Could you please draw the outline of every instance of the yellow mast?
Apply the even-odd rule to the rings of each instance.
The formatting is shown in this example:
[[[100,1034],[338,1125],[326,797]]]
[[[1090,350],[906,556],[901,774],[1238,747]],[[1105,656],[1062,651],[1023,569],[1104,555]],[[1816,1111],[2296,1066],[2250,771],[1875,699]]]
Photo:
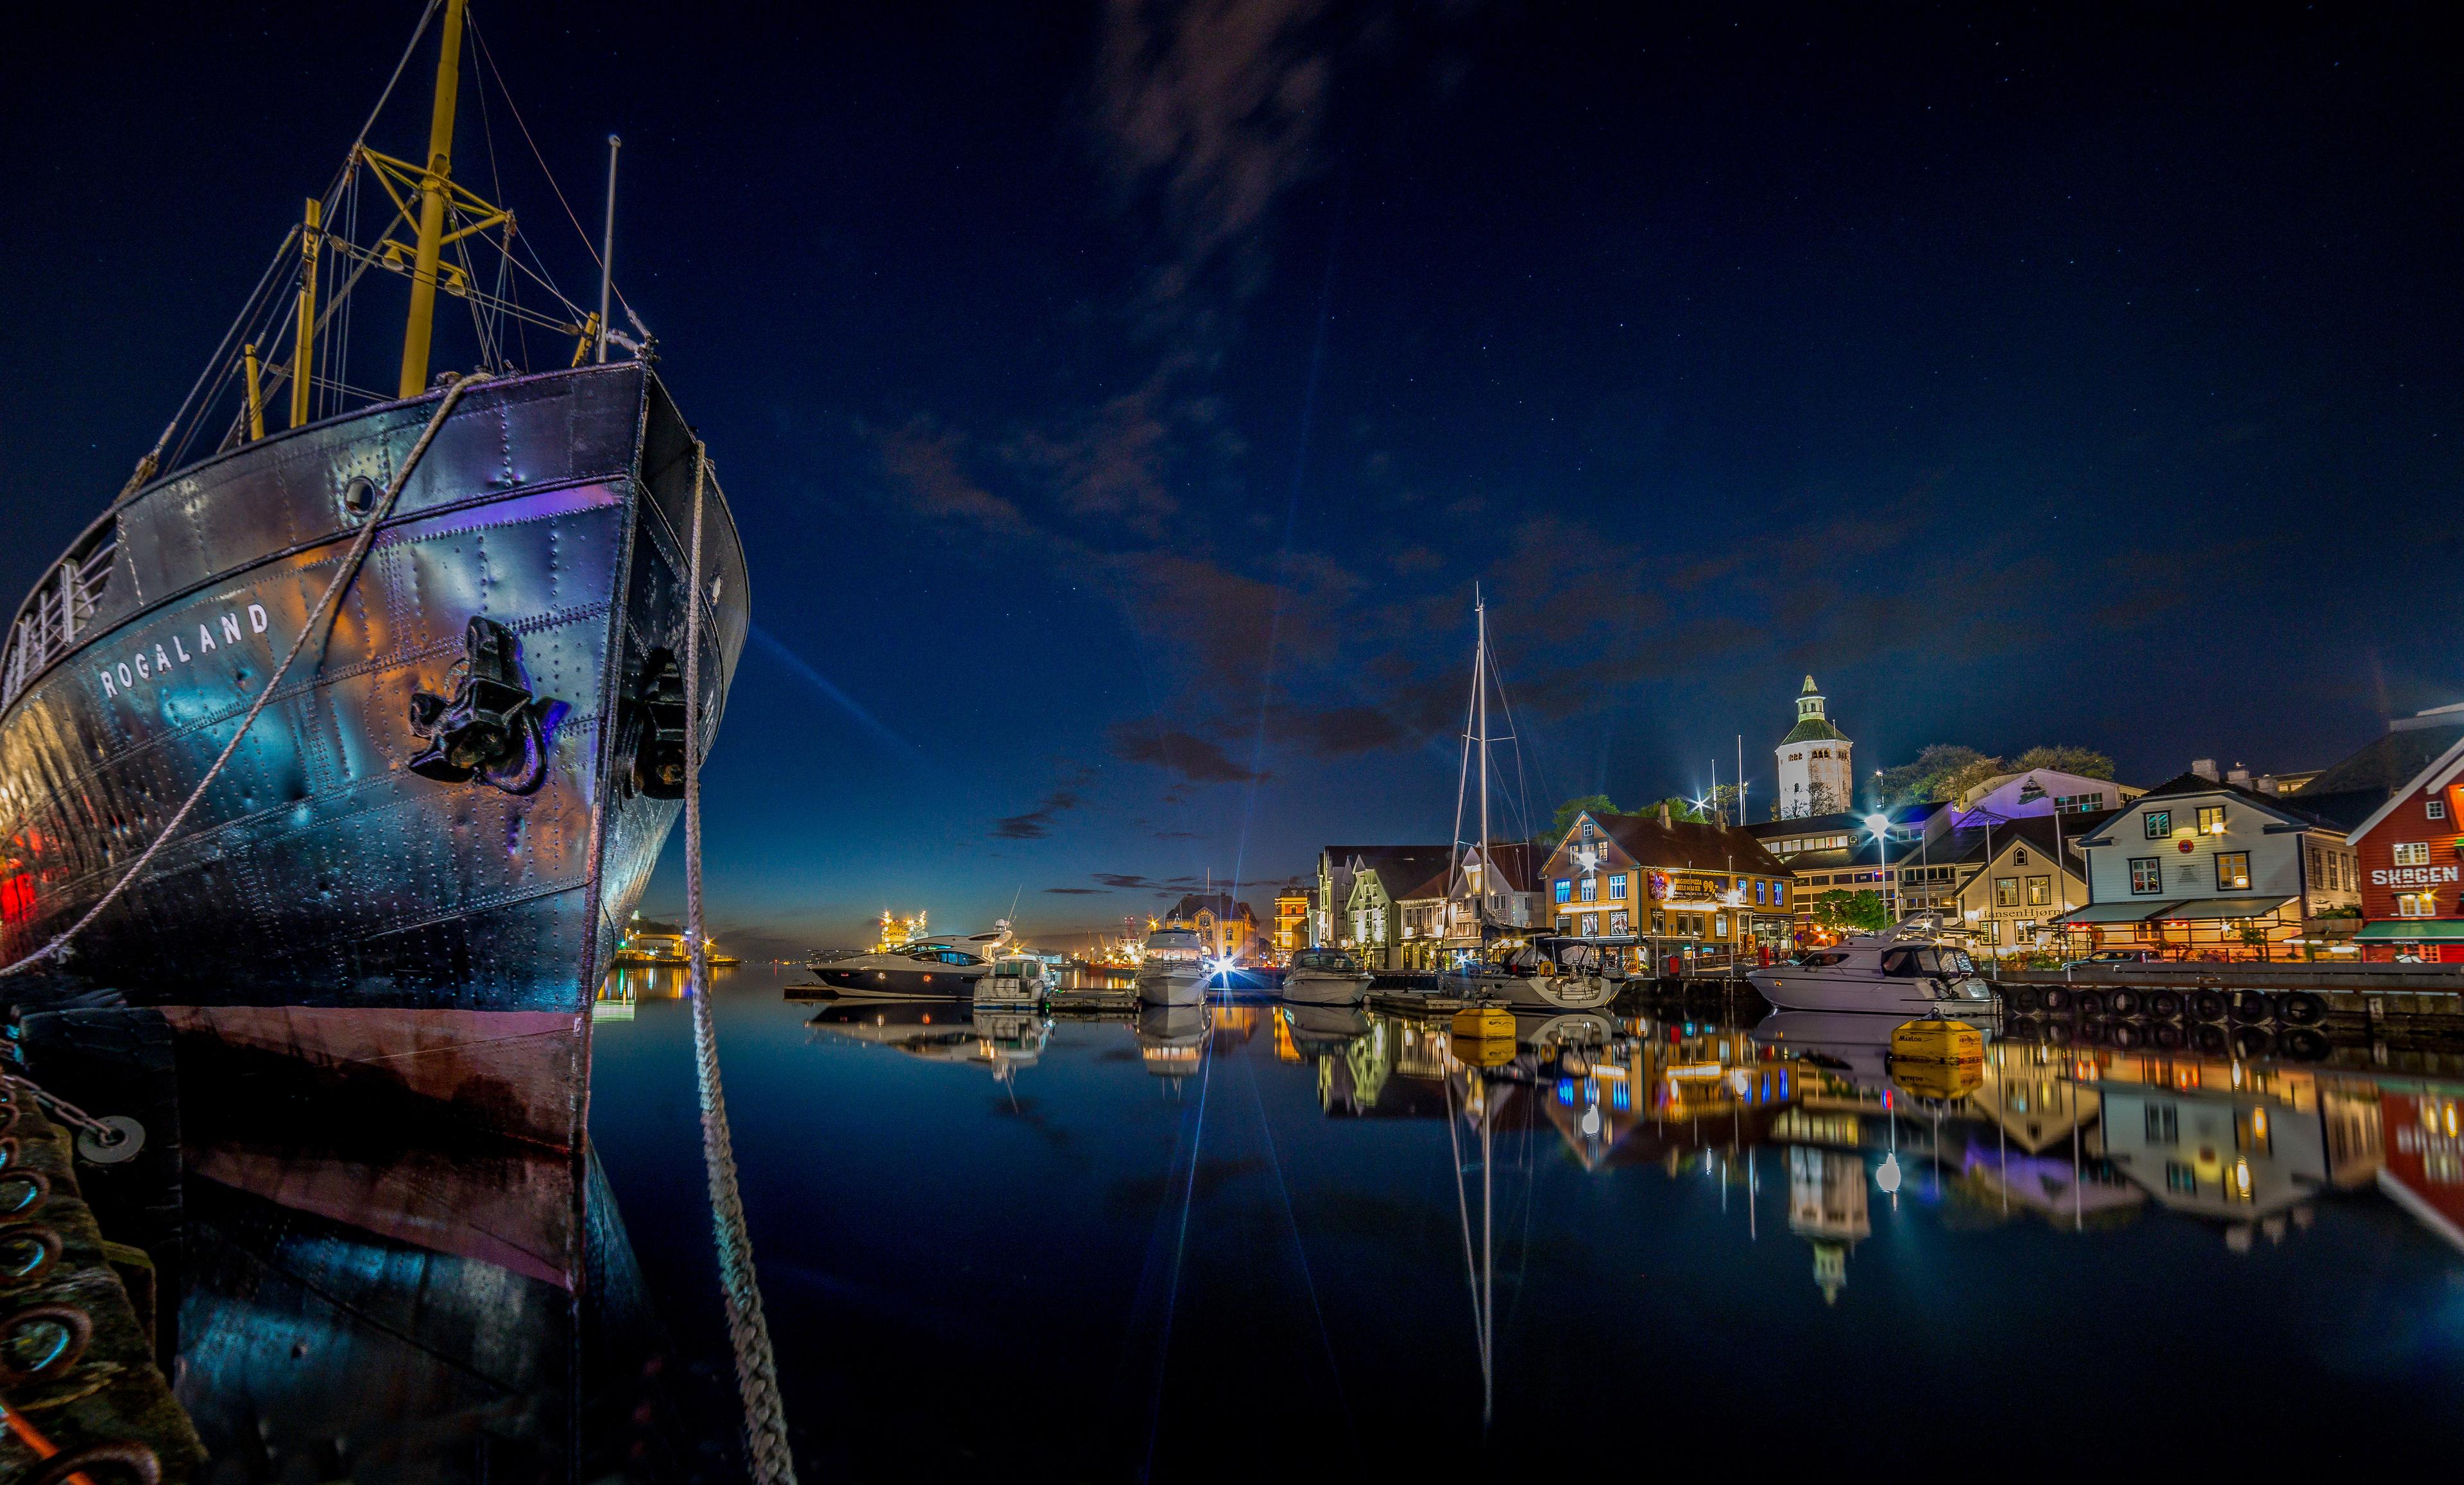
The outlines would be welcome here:
[[[305,204],[301,277],[296,326],[295,353],[292,361],[291,427],[297,428],[309,421],[312,362],[316,310],[316,294],[321,225],[321,200],[308,197]]]
[[[263,439],[265,432],[259,364],[256,345],[253,343],[243,345],[246,408],[250,440]]]
[[[398,395],[408,399],[427,388],[435,296],[450,188],[451,144],[458,88],[458,59],[466,0],[446,0],[427,164],[420,181],[421,199],[409,313],[406,330]]]

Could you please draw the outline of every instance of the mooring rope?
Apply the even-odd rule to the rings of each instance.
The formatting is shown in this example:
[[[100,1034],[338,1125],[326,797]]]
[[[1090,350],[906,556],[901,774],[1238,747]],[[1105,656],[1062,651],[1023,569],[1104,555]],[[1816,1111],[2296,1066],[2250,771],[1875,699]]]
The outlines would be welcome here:
[[[687,914],[692,1003],[703,1150],[724,1305],[742,1405],[753,1477],[766,1485],[791,1485],[796,1480],[779,1390],[776,1367],[740,1196],[715,1048],[702,910],[699,765],[701,750],[700,705],[701,616],[705,594],[702,567],[703,507],[707,469],[706,447],[696,439],[690,545],[686,672],[687,711],[686,829]]]
[[[72,925],[45,946],[0,970],[0,977],[19,973],[56,956],[139,877],[165,844],[171,840],[231,758],[326,615],[362,566],[379,530],[442,425],[463,395],[488,378],[475,374],[454,380],[388,486],[366,518],[338,571],[308,616],[294,642],[247,712],[235,733],[172,817],[118,881]]]

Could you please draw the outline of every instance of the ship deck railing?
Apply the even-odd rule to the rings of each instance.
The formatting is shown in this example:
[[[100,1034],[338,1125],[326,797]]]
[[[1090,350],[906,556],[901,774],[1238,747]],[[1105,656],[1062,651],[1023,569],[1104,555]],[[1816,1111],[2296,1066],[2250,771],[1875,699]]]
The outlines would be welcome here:
[[[84,554],[73,550],[26,600],[10,630],[5,657],[0,657],[0,708],[13,702],[31,680],[56,657],[75,646],[82,623],[95,616],[116,556],[117,543],[106,526],[104,538]]]

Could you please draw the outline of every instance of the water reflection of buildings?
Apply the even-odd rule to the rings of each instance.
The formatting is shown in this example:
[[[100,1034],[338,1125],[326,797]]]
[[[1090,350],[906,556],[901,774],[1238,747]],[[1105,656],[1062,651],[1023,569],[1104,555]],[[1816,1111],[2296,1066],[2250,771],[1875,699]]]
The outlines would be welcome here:
[[[1798,1145],[1788,1148],[1790,1230],[1813,1244],[1815,1278],[1827,1302],[1836,1302],[1837,1292],[1846,1283],[1845,1267],[1848,1252],[1871,1231],[1864,1161],[1859,1157]]]
[[[2421,1223],[2457,1248],[2464,1249],[2464,1124],[2459,1124],[2459,1105],[2464,1105],[2464,1087],[2430,1084],[2383,1089],[2379,1106],[2385,1137],[2384,1161],[2376,1174],[2379,1186]]]
[[[1756,1231],[1756,1149],[1775,1144],[1788,1176],[1790,1230],[1813,1245],[1816,1285],[1836,1300],[1856,1245],[1871,1228],[1866,1180],[1901,1177],[1968,1224],[2026,1218],[2086,1236],[2163,1211],[2216,1224],[2233,1252],[2288,1238],[2311,1226],[2316,1199],[2376,1186],[2444,1239],[2464,1248],[2464,1128],[2449,1123],[2464,1107],[2457,1087],[2296,1064],[1993,1041],[1980,1067],[1893,1063],[1886,1023],[1852,1030],[1775,1014],[1748,1031],[1717,1022],[1595,1017],[1596,1029],[1520,1024],[1511,1060],[1482,1072],[1488,1083],[1528,1086],[1529,1096],[1499,1106],[1503,1124],[1555,1132],[1561,1148],[1588,1171],[1648,1164],[1677,1178],[1690,1171],[1745,1191],[1743,1238]],[[1441,1118],[1463,1109],[1459,1062],[1444,1025],[1369,1014],[1317,1029],[1292,1020],[1287,1007],[1274,1029],[1279,1054],[1315,1065],[1322,1108],[1340,1118]]]

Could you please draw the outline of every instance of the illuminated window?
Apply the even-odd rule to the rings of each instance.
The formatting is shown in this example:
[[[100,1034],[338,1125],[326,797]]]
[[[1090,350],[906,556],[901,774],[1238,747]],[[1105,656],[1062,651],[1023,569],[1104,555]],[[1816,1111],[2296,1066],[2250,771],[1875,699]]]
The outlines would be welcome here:
[[[2430,862],[2430,848],[2428,842],[2399,842],[2392,847],[2391,857],[2394,866],[2427,866]]]
[[[1727,935],[1727,921],[1725,915],[1715,915],[1714,920],[1713,937],[1725,939]]]
[[[2397,896],[2397,916],[2401,918],[2431,918],[2436,916],[2436,906],[2434,895],[2430,893],[2401,894]]]
[[[2000,907],[2015,907],[2020,905],[2019,891],[2019,878],[2013,876],[1995,878],[1995,906]]]
[[[2162,890],[2162,858],[2133,858],[2129,860],[2131,892],[2137,895],[2152,895]]]
[[[1786,884],[1774,882],[1771,888],[1771,896],[1772,906],[1785,906]]]
[[[2166,1182],[2168,1192],[2195,1196],[2198,1191],[2198,1183],[2195,1168],[2189,1164],[2169,1161],[2166,1167]]]
[[[1623,936],[1629,932],[1629,920],[1627,913],[1623,911],[1614,911],[1609,914],[1609,933],[1613,936]]]
[[[1628,895],[1628,875],[1620,873],[1610,876],[1610,900],[1625,900]]]
[[[1572,880],[1562,878],[1555,881],[1555,900],[1559,903],[1566,903],[1571,899],[1572,890]]]
[[[1754,883],[1754,899],[1757,905],[1766,905],[1766,884],[1758,878]]]
[[[2201,834],[2220,834],[2226,831],[2226,810],[2224,806],[2199,807],[2196,819],[2197,832]]]
[[[2168,836],[2171,829],[2168,809],[2151,809],[2144,815],[2145,839],[2162,839]]]
[[[2250,858],[2248,852],[2219,853],[2215,857],[2216,884],[2218,891],[2247,891],[2251,888]]]
[[[1590,902],[1597,900],[1598,882],[1595,876],[1587,876],[1580,882],[1580,900]]]
[[[2050,876],[2030,876],[2027,880],[2027,905],[2033,907],[2047,906],[2052,902]]]

